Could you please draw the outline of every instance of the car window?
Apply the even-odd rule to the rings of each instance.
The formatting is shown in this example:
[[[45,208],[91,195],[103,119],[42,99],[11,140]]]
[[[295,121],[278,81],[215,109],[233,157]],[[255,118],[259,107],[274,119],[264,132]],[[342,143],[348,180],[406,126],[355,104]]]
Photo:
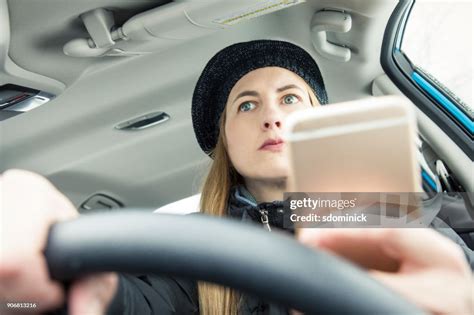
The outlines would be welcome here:
[[[455,119],[470,130],[472,129],[473,110],[472,93],[473,80],[472,57],[472,40],[473,36],[472,23],[472,0],[416,0],[409,15],[401,45],[401,50],[411,62],[414,69],[412,79],[423,89]]]

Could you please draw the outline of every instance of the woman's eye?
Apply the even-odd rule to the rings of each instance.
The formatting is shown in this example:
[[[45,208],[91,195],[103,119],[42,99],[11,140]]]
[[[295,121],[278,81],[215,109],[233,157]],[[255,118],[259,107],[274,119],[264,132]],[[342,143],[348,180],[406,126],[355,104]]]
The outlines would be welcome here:
[[[255,104],[251,102],[244,102],[246,103],[242,103],[239,107],[239,111],[245,112],[248,111],[253,110],[251,109],[255,108]]]
[[[284,96],[283,102],[288,105],[294,104],[298,102],[299,100],[299,98],[295,95],[291,94]]]

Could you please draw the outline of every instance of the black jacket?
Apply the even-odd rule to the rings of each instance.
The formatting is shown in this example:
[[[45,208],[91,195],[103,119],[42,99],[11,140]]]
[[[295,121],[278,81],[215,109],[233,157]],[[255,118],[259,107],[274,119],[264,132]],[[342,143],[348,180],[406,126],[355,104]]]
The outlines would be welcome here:
[[[195,281],[162,275],[137,275],[119,274],[119,288],[108,310],[108,314],[199,314],[199,308],[197,286]],[[228,212],[230,217],[250,223],[262,225],[262,215],[267,214],[271,228],[278,228],[293,233],[292,228],[284,227],[283,221],[284,211],[283,202],[264,203],[258,204],[244,187],[234,187],[230,195]],[[244,295],[241,301],[240,308],[240,314],[288,314],[288,310],[281,306],[266,302],[252,296]],[[452,239],[462,247],[472,267],[474,263],[473,252],[465,244],[460,237],[439,218],[435,218],[431,227]]]

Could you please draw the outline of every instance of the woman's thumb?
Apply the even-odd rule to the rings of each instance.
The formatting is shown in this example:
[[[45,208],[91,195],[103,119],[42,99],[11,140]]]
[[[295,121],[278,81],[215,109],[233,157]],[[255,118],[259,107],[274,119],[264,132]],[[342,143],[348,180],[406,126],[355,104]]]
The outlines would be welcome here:
[[[69,296],[69,313],[72,315],[98,315],[105,314],[117,288],[117,284],[118,282],[116,274],[102,274],[100,275],[96,275],[83,278],[73,284],[70,289]]]

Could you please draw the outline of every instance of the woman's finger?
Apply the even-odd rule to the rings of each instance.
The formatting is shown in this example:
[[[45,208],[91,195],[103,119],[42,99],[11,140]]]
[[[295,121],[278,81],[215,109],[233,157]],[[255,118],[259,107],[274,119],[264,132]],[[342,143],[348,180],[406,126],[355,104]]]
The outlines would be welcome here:
[[[437,232],[426,228],[408,228],[404,229],[384,229],[377,235],[373,237],[379,239],[386,253],[391,256],[403,262],[402,268],[411,268],[414,266],[435,266],[438,268],[455,268],[460,271],[468,274],[468,270],[465,257],[458,245]]]
[[[453,242],[442,235],[430,229],[407,228],[403,229],[383,228],[373,229],[369,228],[363,229],[303,229],[299,232],[298,239],[308,246],[327,250],[360,264],[358,257],[371,254],[378,259],[382,259],[386,262],[390,260],[405,264],[405,268],[414,264],[418,266],[444,266],[451,267],[455,266],[460,270],[467,273],[465,258],[460,248]],[[380,268],[369,267],[372,269],[378,269]]]
[[[401,262],[386,254],[382,246],[380,241],[376,236],[378,232],[374,228],[371,232],[370,229],[323,229],[319,230],[313,229],[307,229],[301,232],[298,238],[301,242],[313,248],[321,249],[332,253],[350,261],[358,265],[363,268],[387,271],[397,271]]]
[[[44,259],[37,256],[28,258],[28,261],[24,258],[18,259],[9,259],[9,264],[16,264],[17,271],[4,278],[0,278],[0,302],[3,304],[14,302],[30,302],[38,305],[34,310],[40,312],[56,307],[64,302],[64,291],[60,284],[49,279],[46,265]],[[9,268],[13,270],[14,266]]]

